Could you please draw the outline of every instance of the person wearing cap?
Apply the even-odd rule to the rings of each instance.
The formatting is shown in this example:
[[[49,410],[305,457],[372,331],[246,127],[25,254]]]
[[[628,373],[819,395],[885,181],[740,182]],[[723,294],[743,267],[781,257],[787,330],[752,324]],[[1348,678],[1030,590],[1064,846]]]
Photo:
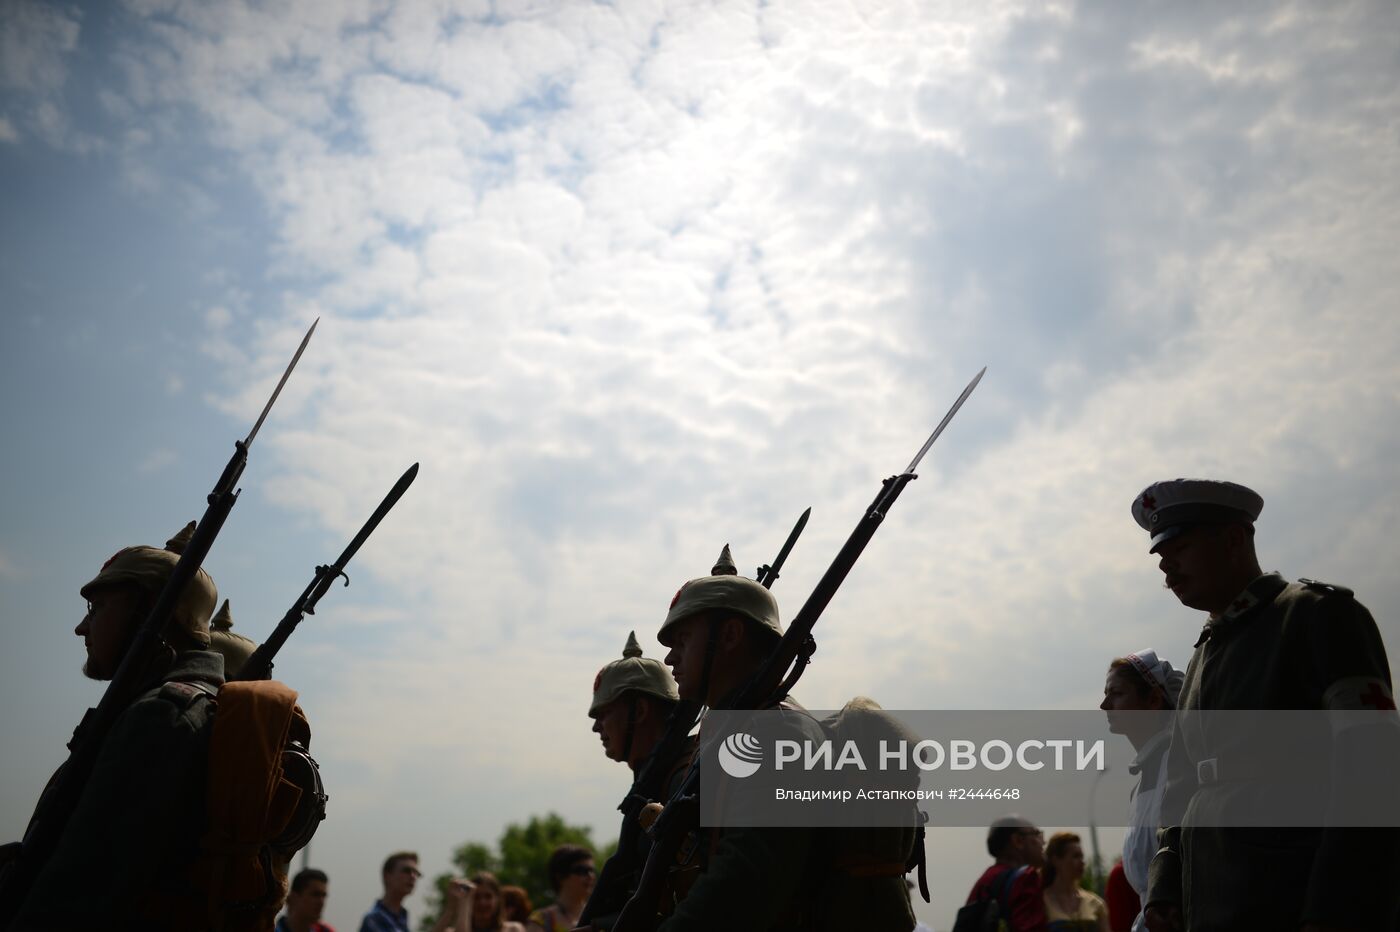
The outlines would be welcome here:
[[[224,681],[223,657],[210,649],[210,619],[218,599],[211,577],[201,568],[179,596],[169,618],[146,656],[130,658],[141,670],[135,698],[116,719],[100,749],[91,774],[51,857],[39,870],[13,924],[15,930],[85,928],[171,928],[171,916],[192,897],[183,868],[197,855],[203,825],[207,752],[213,704],[207,700]],[[119,550],[80,591],[88,609],[74,632],[84,640],[87,656],[84,673],[95,680],[110,680],[118,670],[139,627],[159,597],[195,527],[192,522],[163,548],[140,546]]]
[[[624,762],[634,774],[643,766],[666,731],[668,719],[679,700],[676,684],[668,668],[658,660],[645,657],[634,633],[630,632],[620,660],[611,661],[599,670],[594,679],[592,697],[588,713],[593,722],[592,730],[599,735],[606,756],[615,761]],[[594,905],[598,913],[592,924],[608,929],[636,887],[650,847],[649,837],[644,833],[637,833],[638,844],[632,861],[637,867],[624,885],[627,889],[611,891],[618,897],[612,902]],[[676,789],[690,763],[695,741],[691,737],[686,751],[680,755],[667,778],[666,796]],[[595,895],[608,896],[610,892],[595,888]]]
[[[757,582],[739,575],[726,545],[710,575],[687,581],[677,592],[656,638],[669,649],[664,661],[673,672],[680,697],[719,709],[733,708],[734,697],[757,672],[783,635],[777,604],[770,591]],[[816,838],[814,830],[794,828],[728,828],[701,831],[700,847],[709,852],[695,883],[659,928],[663,932],[801,928],[804,909],[804,881]],[[779,707],[786,710],[784,723],[798,740],[821,741],[824,736],[819,725],[794,702],[786,699]],[[913,927],[912,916],[904,931]]]
[[[1165,786],[1167,752],[1171,736],[1171,711],[1175,709],[1185,674],[1158,657],[1156,650],[1144,649],[1112,660],[1108,669],[1100,709],[1107,713],[1110,732],[1125,735],[1137,753],[1129,769],[1139,777],[1131,797],[1128,825],[1123,844],[1122,873],[1139,901],[1131,927],[1134,932],[1144,932],[1147,923],[1139,902],[1147,890],[1148,865],[1158,849],[1156,836]]]
[[[1159,851],[1150,865],[1145,924],[1151,930],[1366,929],[1391,927],[1398,903],[1394,878],[1400,870],[1400,829],[1385,828],[1303,827],[1255,828],[1223,827],[1234,808],[1281,796],[1300,808],[1333,804],[1350,781],[1373,778],[1345,762],[1361,759],[1380,732],[1364,726],[1319,733],[1316,759],[1331,767],[1332,779],[1322,802],[1290,791],[1291,773],[1250,764],[1264,757],[1250,736],[1203,727],[1200,711],[1281,709],[1341,711],[1395,709],[1389,665],[1376,625],[1369,611],[1344,587],[1262,572],[1255,550],[1255,524],[1264,504],[1259,494],[1234,482],[1181,478],[1148,485],[1132,502],[1133,517],[1147,533],[1167,587],[1183,605],[1207,614],[1184,678],[1168,756]]]

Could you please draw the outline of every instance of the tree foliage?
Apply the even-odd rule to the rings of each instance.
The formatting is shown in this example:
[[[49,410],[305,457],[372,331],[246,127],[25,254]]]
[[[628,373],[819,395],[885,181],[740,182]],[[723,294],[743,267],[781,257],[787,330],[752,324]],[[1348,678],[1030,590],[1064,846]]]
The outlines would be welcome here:
[[[616,842],[610,843],[600,850],[594,845],[589,827],[570,825],[558,814],[552,812],[541,816],[533,816],[523,825],[513,823],[507,826],[493,848],[479,842],[467,842],[455,849],[452,859],[454,872],[441,874],[434,879],[434,893],[429,895],[428,913],[419,924],[421,929],[430,930],[443,904],[447,885],[453,877],[471,875],[483,870],[493,872],[503,885],[516,885],[524,888],[534,906],[545,905],[552,900],[547,866],[550,855],[560,844],[576,844],[592,850],[600,865],[616,849]]]

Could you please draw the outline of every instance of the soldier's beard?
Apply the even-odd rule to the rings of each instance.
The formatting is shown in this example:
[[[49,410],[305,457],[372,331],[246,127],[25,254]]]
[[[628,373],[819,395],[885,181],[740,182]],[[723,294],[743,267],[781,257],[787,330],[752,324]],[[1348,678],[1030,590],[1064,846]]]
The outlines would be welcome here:
[[[82,667],[82,671],[85,677],[95,681],[106,681],[111,679],[112,674],[101,670],[95,663],[94,659],[90,655]]]

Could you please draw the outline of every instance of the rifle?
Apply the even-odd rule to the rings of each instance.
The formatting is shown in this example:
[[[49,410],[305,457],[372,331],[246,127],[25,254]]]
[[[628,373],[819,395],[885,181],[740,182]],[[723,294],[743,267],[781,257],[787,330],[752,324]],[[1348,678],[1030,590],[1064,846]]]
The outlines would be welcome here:
[[[727,707],[737,709],[767,709],[787,695],[804,670],[816,645],[810,632],[905,486],[918,476],[913,471],[983,377],[985,366],[970,382],[903,473],[884,479],[881,489],[776,646],[757,671],[736,693]],[[638,887],[610,932],[649,932],[657,925],[659,901],[666,876],[688,834],[698,829],[700,764],[705,748],[696,755],[683,783],[669,801],[652,828],[653,843]]]
[[[587,927],[602,914],[615,908],[626,894],[627,879],[633,868],[639,832],[643,831],[637,817],[647,804],[664,796],[666,781],[688,746],[690,734],[702,708],[702,702],[681,699],[677,702],[668,718],[662,738],[653,749],[639,770],[632,786],[618,808],[624,816],[615,853],[605,864],[578,922],[578,927]],[[809,520],[811,510],[809,506],[801,515],[772,563],[758,567],[757,581],[769,589]]]
[[[315,331],[319,318],[310,327],[246,438],[235,441],[235,451],[207,498],[207,507],[157,600],[133,638],[98,705],[85,713],[68,745],[71,754],[41,798],[17,854],[6,865],[0,880],[0,926],[8,929],[38,874],[57,846],[70,815],[80,799],[108,732],[142,687],[148,656],[183,591],[195,576],[240,494],[237,484],[247,464],[248,450]]]
[[[287,611],[267,640],[258,647],[245,663],[236,679],[243,680],[270,679],[274,657],[307,614],[314,614],[316,605],[337,578],[344,577],[346,587],[350,583],[344,568],[416,478],[420,464],[414,463],[399,479],[368,520],[332,565],[317,565],[312,581]]]

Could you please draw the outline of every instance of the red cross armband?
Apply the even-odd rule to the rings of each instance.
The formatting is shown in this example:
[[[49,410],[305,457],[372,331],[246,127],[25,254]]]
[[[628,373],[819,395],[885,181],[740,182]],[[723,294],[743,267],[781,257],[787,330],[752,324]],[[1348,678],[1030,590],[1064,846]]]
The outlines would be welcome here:
[[[1330,714],[1329,720],[1334,737],[1353,728],[1380,725],[1391,727],[1400,726],[1400,718],[1396,718],[1396,706],[1391,688],[1382,678],[1371,676],[1353,676],[1336,681],[1323,695],[1323,705]]]

